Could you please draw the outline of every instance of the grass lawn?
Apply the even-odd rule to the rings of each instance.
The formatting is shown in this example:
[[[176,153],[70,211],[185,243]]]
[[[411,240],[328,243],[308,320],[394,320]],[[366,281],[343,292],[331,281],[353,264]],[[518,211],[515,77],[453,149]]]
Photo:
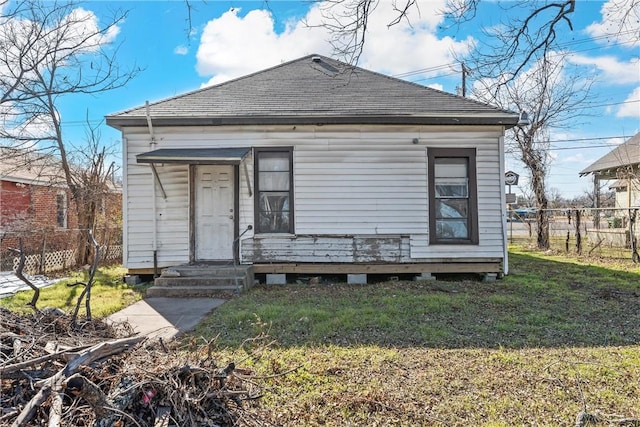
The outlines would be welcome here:
[[[96,274],[91,293],[91,310],[92,316],[98,318],[105,317],[141,299],[144,292],[145,286],[127,286],[122,279],[125,273],[125,269],[121,267],[101,267]],[[56,307],[68,312],[72,313],[75,308],[78,298],[84,288],[80,285],[69,287],[68,284],[78,282],[87,282],[89,273],[85,271],[74,275],[70,278],[40,290],[40,296],[36,305],[40,309],[47,307]],[[16,312],[33,312],[26,304],[30,302],[33,295],[32,289],[19,292],[12,296],[0,299],[0,305]],[[85,313],[85,305],[83,301],[79,313],[82,317]]]
[[[510,256],[512,274],[494,284],[470,280],[460,281],[388,282],[366,285],[329,284],[315,285],[260,286],[232,300],[213,312],[189,338],[213,340],[221,351],[220,355],[263,377],[264,395],[252,409],[263,421],[282,426],[314,425],[333,426],[403,426],[426,425],[448,426],[575,425],[577,413],[584,410],[600,418],[598,425],[640,425],[615,423],[622,418],[640,418],[640,269],[629,263],[609,264],[530,252],[514,247]],[[261,347],[263,341],[276,341],[271,346]],[[245,341],[262,333],[264,338]]]

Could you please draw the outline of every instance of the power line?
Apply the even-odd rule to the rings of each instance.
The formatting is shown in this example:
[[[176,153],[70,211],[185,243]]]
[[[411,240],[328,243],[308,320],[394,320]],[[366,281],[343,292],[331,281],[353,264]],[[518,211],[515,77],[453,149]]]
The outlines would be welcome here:
[[[584,146],[564,147],[551,147],[547,150],[552,151],[575,150],[583,150],[589,148],[589,149],[594,148],[601,148],[606,147],[611,148],[611,145],[607,144],[603,144],[601,145],[592,145]]]
[[[441,65],[414,70],[392,75],[392,77],[401,78],[409,77],[413,75],[418,75],[441,70],[461,65],[458,63],[450,63]],[[614,36],[611,35],[605,35],[594,37],[574,40],[559,44],[558,47],[561,48],[579,44],[593,42],[608,39]],[[574,51],[570,54],[602,49],[602,46],[597,46]],[[618,46],[633,45],[634,41],[625,41],[621,42],[610,43],[610,46]],[[630,30],[619,33],[618,36],[626,35],[635,33],[635,30]],[[455,72],[437,76],[439,77],[443,77],[451,75],[455,75],[460,72]],[[417,81],[424,80],[427,78],[416,80]]]
[[[603,136],[605,137],[601,137],[579,138],[569,139],[557,140],[553,140],[547,141],[550,143],[573,142],[592,141],[596,140],[615,139],[624,139],[629,137],[627,136]]]

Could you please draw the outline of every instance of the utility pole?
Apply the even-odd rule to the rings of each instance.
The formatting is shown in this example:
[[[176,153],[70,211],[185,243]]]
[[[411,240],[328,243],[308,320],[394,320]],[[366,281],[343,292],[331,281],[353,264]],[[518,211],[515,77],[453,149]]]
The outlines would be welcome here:
[[[468,69],[466,67],[464,63],[461,63],[462,73],[462,97],[466,97],[466,77],[468,73]]]

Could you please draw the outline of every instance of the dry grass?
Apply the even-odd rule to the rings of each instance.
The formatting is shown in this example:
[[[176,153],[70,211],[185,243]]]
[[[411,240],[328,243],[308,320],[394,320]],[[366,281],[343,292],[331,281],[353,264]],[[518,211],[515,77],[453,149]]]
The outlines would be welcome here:
[[[599,418],[599,425],[640,425],[619,423],[620,418],[640,418],[640,289],[638,268],[630,264],[609,265],[590,260],[580,260],[516,251],[511,255],[514,274],[492,285],[475,281],[391,282],[362,286],[339,284],[258,288],[227,303],[211,315],[193,335],[210,339],[216,336],[219,348],[237,348],[245,338],[266,331],[277,343],[266,349],[256,349],[250,340],[235,351],[224,350],[230,360],[246,359],[243,364],[266,378],[265,394],[252,410],[268,425],[289,426],[431,426],[500,426],[523,425],[549,426],[574,425],[578,413],[583,410]]]
[[[92,287],[91,306],[92,316],[98,318],[106,317],[132,304],[141,299],[147,286],[129,286],[123,282],[123,277],[126,271],[123,267],[101,267],[97,273]],[[88,271],[73,273],[70,278],[40,290],[40,296],[36,305],[40,309],[47,307],[54,307],[59,308],[66,312],[72,312],[83,289],[82,285],[67,286],[77,282],[86,282],[88,278]],[[0,305],[15,312],[30,313],[34,310],[27,305],[33,295],[33,291],[29,289],[8,297],[0,299]],[[80,314],[85,315],[84,301],[81,306]]]

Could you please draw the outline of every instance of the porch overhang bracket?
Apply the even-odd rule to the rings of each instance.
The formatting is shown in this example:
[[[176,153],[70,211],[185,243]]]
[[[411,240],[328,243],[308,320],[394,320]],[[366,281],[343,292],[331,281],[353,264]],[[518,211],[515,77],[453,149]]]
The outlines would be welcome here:
[[[243,162],[243,169],[247,185],[248,191],[248,196],[251,197],[252,197],[253,194],[248,169],[246,162]]]
[[[166,193],[164,189],[158,173],[157,171],[154,163],[150,163],[151,168],[155,179],[161,191],[163,199],[167,199],[167,197]]]

